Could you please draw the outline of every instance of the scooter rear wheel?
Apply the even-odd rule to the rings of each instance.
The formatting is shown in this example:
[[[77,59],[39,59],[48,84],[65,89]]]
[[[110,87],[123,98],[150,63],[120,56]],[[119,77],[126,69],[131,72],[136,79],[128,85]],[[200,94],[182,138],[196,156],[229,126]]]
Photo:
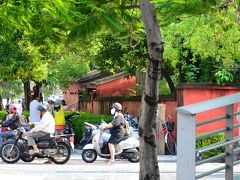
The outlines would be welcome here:
[[[52,161],[56,164],[65,164],[70,158],[71,154],[71,150],[69,146],[65,143],[61,142],[58,142],[57,145],[58,146],[54,145],[53,146],[49,148],[51,149],[55,149],[56,151],[56,153],[51,155],[51,157],[50,157]]]
[[[33,155],[24,155],[20,157],[22,161],[27,162],[32,162],[35,158],[35,156]]]
[[[128,158],[128,161],[132,163],[138,163],[140,160],[140,153],[138,152],[136,153],[131,153]]]
[[[97,157],[97,152],[95,150],[91,149],[84,149],[82,152],[82,159],[87,163],[91,163],[95,161]]]

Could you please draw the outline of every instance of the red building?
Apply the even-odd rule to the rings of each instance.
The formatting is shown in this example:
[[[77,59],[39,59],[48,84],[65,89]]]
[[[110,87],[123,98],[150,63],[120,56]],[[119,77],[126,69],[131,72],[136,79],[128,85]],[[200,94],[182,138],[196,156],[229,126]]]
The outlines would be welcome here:
[[[131,93],[135,91],[136,83],[136,77],[134,76],[129,77],[127,76],[128,74],[124,72],[117,73],[112,75],[109,75],[100,71],[96,70],[94,70],[89,73],[78,81],[69,86],[68,88],[64,90],[63,95],[64,98],[68,106],[68,104],[70,104],[74,103],[74,104],[71,109],[79,109],[79,106],[78,101],[80,100],[84,100],[88,99],[92,100],[97,98],[98,97],[105,97],[128,96],[133,94]]]

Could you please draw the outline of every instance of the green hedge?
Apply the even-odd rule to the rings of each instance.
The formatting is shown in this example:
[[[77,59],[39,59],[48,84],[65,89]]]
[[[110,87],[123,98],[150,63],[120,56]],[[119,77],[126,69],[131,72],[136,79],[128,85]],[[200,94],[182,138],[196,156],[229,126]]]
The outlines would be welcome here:
[[[2,111],[0,111],[0,124],[6,115],[8,113],[4,110]]]
[[[196,143],[196,149],[205,147],[206,146],[210,146],[208,145],[216,143],[218,142],[225,141],[225,137],[224,133],[220,133],[210,136],[207,137],[199,140]],[[224,152],[225,152],[225,151],[224,147],[222,147],[212,150],[206,152],[201,155],[203,159],[209,158],[210,157],[215,156]]]
[[[23,111],[22,116],[23,114],[24,119],[28,120],[30,114],[29,111]]]
[[[101,121],[103,120],[108,123],[109,122],[111,122],[113,117],[108,115],[96,115],[85,112],[78,112],[81,114],[78,117],[74,118],[72,118],[72,124],[74,131],[76,135],[75,136],[75,143],[81,142],[80,141],[85,132],[85,126],[84,122],[87,122],[93,124],[100,125]],[[69,114],[71,112],[65,112],[65,115]]]

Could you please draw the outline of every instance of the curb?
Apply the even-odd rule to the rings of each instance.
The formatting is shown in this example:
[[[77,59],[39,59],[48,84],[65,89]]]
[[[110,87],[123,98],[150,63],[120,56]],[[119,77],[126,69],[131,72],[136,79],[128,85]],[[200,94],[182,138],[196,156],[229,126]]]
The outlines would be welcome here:
[[[176,163],[177,161],[177,156],[167,155],[158,155],[157,158],[158,162],[169,162]],[[71,159],[82,159],[81,152],[82,154],[82,150],[76,149],[72,151]]]

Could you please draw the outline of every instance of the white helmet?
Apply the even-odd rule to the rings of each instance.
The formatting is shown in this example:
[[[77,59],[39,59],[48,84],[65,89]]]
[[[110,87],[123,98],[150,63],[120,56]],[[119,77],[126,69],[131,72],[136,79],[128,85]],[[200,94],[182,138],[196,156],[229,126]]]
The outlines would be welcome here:
[[[113,108],[114,108],[118,111],[122,111],[122,105],[119,103],[115,103],[110,107]]]
[[[55,102],[54,106],[57,107],[61,106],[61,100],[59,99],[58,98]]]

